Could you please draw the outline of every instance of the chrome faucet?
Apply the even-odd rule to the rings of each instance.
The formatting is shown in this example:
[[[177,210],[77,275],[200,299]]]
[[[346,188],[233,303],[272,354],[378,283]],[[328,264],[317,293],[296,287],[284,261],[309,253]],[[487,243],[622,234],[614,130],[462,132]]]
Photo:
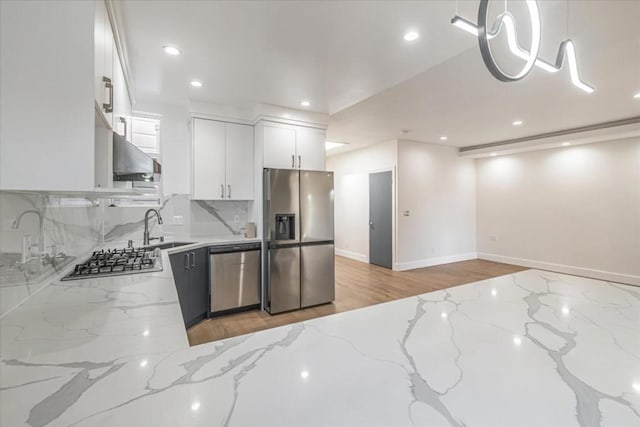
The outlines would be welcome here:
[[[149,224],[150,214],[155,214],[158,220],[158,224],[163,224],[162,218],[159,212],[155,209],[151,208],[146,211],[144,221],[145,229],[144,227],[143,246],[147,246],[151,240],[159,239],[161,242],[165,239],[162,237],[150,237],[149,228]]]
[[[38,231],[39,235],[38,244],[34,245],[39,249],[37,254],[38,258],[42,254],[44,242],[43,217],[39,211],[32,209],[20,213],[13,222],[11,228],[17,230],[20,226],[21,221],[24,215],[31,213],[37,216],[39,221],[39,227]],[[26,234],[23,238],[23,242],[21,254],[21,264],[26,264],[33,257],[31,237]]]
[[[34,214],[38,217],[40,230],[42,229],[42,225],[43,221],[42,214],[36,210],[30,209],[32,210],[27,210],[21,213],[14,221],[11,227],[14,230],[19,228],[21,220],[23,216],[30,213]]]

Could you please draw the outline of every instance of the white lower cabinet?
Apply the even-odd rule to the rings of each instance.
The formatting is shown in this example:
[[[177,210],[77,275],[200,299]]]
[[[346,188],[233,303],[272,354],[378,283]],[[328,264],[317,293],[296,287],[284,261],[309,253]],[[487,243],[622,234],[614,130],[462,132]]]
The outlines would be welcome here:
[[[192,167],[191,198],[199,200],[254,200],[254,149],[253,126],[204,119],[194,118],[192,122]]]

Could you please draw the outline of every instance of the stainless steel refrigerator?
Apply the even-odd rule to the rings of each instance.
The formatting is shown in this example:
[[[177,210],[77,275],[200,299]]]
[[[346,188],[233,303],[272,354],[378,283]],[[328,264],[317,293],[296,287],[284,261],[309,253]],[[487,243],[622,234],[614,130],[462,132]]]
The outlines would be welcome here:
[[[332,302],[335,298],[334,223],[334,205],[333,172],[274,169],[264,169],[264,198],[263,202],[265,251],[266,258],[263,263],[265,283],[265,309],[272,314]]]

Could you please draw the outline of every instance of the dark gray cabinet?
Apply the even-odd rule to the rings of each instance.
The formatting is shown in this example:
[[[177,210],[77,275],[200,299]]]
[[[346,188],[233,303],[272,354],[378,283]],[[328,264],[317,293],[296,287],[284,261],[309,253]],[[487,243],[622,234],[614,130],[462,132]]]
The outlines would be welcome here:
[[[190,327],[199,321],[207,317],[209,300],[209,287],[208,248],[203,248],[170,255],[170,261],[184,322],[186,327]]]

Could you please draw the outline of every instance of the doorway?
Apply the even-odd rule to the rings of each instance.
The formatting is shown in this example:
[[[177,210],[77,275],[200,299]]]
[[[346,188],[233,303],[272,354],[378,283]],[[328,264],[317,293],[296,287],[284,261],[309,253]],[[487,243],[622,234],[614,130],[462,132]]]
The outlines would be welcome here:
[[[369,263],[391,269],[392,265],[393,196],[393,178],[392,171],[387,171],[369,174]]]

